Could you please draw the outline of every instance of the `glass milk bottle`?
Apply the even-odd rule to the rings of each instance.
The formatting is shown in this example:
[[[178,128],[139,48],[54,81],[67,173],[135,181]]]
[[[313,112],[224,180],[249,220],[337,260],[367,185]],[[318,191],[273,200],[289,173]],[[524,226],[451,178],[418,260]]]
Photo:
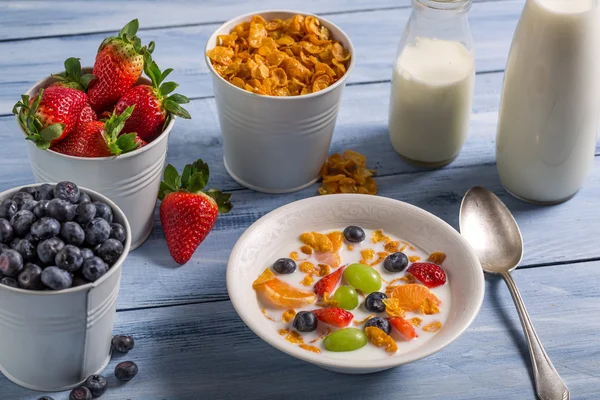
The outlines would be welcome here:
[[[471,6],[471,0],[412,0],[413,11],[400,43],[393,70],[389,119],[389,134],[394,149],[405,159],[414,164],[429,167],[441,167],[453,161],[459,153],[467,135],[474,91],[475,67],[472,39],[467,14]]]
[[[527,0],[515,33],[507,64],[500,110],[497,137],[497,166],[501,181],[505,188],[514,195],[526,201],[551,204],[566,201],[578,192],[588,174],[593,163],[599,122],[600,100],[600,19],[597,0]]]

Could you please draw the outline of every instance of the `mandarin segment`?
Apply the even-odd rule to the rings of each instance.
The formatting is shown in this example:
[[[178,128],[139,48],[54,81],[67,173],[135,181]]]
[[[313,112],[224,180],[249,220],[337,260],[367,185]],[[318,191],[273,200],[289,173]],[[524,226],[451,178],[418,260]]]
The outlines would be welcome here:
[[[315,303],[317,298],[317,296],[312,292],[303,291],[295,288],[291,285],[276,278],[273,278],[265,281],[262,279],[261,283],[253,285],[254,289],[261,294],[273,305],[279,308],[298,308]]]
[[[390,293],[390,298],[398,299],[400,307],[406,311],[419,312],[425,299],[429,299],[434,305],[439,306],[442,302],[426,287],[419,284],[405,284],[393,288]]]
[[[335,231],[328,233],[327,236],[330,240],[333,246],[333,251],[339,251],[341,248],[343,244],[344,240],[343,233],[340,231]]]

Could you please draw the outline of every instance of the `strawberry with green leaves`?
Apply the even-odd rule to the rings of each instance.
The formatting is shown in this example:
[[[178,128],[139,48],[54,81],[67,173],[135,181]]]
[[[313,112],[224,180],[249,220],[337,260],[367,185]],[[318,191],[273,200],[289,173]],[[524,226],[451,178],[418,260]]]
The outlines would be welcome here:
[[[148,142],[159,136],[170,119],[174,115],[187,119],[191,118],[190,114],[179,104],[189,103],[189,99],[183,95],[177,94],[170,95],[179,85],[174,82],[164,82],[165,78],[174,70],[170,68],[162,72],[154,61],[147,57],[144,70],[152,82],[152,85],[140,85],[132,87],[119,100],[115,108],[117,113],[132,105],[136,105],[135,111],[125,125],[124,132],[136,132],[140,138]]]
[[[123,94],[135,84],[141,75],[144,68],[144,55],[153,51],[155,43],[151,42],[147,47],[141,45],[141,41],[136,35],[139,25],[138,20],[134,19],[130,22],[119,32],[118,36],[107,37],[100,45],[96,58],[93,70],[94,79],[89,83],[88,94],[92,108],[98,113],[102,112],[115,104]]]
[[[170,254],[177,263],[184,264],[189,261],[195,251],[212,229],[219,213],[228,213],[232,207],[229,200],[231,195],[214,189],[204,190],[209,178],[209,166],[200,159],[192,164],[186,165],[181,176],[172,165],[168,165],[164,174],[164,179],[160,187],[159,198],[162,202],[160,208],[160,217]]]
[[[66,139],[51,147],[51,150],[70,156],[91,158],[112,156],[132,151],[140,147],[140,145],[137,141],[135,133],[124,134],[120,134],[125,122],[132,112],[134,108],[132,106],[119,115],[113,113],[109,119],[105,121],[97,121],[93,120],[79,124],[74,132],[71,133]]]
[[[83,74],[79,58],[73,57],[66,59],[64,63],[65,71],[59,74],[54,75],[52,76],[57,80],[49,86],[53,87],[56,86],[66,87],[86,92],[90,81],[96,77],[92,74]]]

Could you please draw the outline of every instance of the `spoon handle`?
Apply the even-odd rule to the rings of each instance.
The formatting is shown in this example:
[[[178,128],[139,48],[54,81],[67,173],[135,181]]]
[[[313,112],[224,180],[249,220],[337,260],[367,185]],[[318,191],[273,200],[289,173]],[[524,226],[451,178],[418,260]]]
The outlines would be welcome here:
[[[537,395],[540,400],[570,400],[570,394],[567,387],[562,380],[545,351],[537,335],[517,286],[510,273],[502,273],[501,275],[507,284],[509,288],[515,304],[517,308],[524,332],[528,343],[534,375]]]

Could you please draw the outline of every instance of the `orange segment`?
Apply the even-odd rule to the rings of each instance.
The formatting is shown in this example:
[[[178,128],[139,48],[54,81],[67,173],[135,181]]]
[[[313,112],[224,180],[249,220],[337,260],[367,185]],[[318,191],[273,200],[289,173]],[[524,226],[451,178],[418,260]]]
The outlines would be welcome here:
[[[334,269],[339,267],[341,263],[341,258],[338,252],[316,252],[314,255],[319,264],[325,264],[329,266]]]
[[[400,307],[406,311],[418,312],[426,299],[428,299],[436,306],[441,304],[441,301],[425,286],[418,284],[406,284],[395,287],[391,292],[389,297],[398,299]]]
[[[274,273],[268,268],[263,271],[263,272],[253,283],[253,289],[257,290],[258,287],[271,280],[276,279]]]
[[[334,231],[327,234],[328,238],[329,238],[333,245],[333,251],[337,252],[338,251],[340,250],[344,241],[343,233],[340,231]]]
[[[312,304],[316,301],[317,297],[313,292],[304,291],[297,289],[289,284],[274,277],[268,280],[267,278],[269,274],[264,273],[253,283],[253,288],[262,295],[274,305],[280,308],[299,308],[307,305]]]

